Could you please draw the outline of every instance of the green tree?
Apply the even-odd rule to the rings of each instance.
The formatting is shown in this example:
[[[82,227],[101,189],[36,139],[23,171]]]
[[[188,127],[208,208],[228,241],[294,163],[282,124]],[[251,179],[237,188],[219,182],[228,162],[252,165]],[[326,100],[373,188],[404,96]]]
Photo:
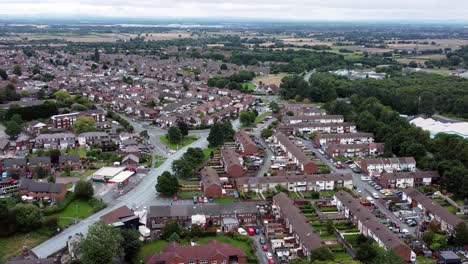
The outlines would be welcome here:
[[[59,101],[64,102],[70,100],[72,98],[70,94],[68,92],[64,91],[58,91],[54,93],[54,97]]]
[[[454,245],[459,246],[463,246],[468,245],[468,229],[466,223],[462,222],[459,223],[459,224],[455,226],[454,230],[454,234],[453,241]]]
[[[19,229],[26,232],[27,231],[33,230],[40,227],[42,223],[43,216],[40,210],[37,206],[30,204],[16,204],[14,208],[14,213],[16,217],[16,219],[17,225]]]
[[[332,260],[334,259],[334,257],[332,253],[328,247],[324,246],[313,250],[310,252],[310,259],[313,260],[323,261]]]
[[[63,170],[64,174],[65,175],[69,177],[71,176],[71,167],[69,165],[65,165]]]
[[[17,170],[12,168],[8,170],[8,176],[14,179],[18,179],[17,180],[21,177],[20,176]]]
[[[183,140],[183,136],[179,128],[175,126],[171,127],[170,127],[168,131],[167,136],[168,139],[171,144],[180,144],[182,141]]]
[[[273,113],[279,113],[280,109],[279,105],[274,101],[270,102],[269,106]]]
[[[221,124],[223,131],[223,138],[224,142],[229,142],[234,140],[235,133],[236,133],[234,129],[233,128],[232,123],[229,121],[227,121]]]
[[[204,232],[204,230],[200,225],[192,224],[191,228],[190,229],[190,237],[193,238],[198,238],[202,236]]]
[[[332,220],[328,220],[326,223],[326,229],[328,234],[330,235],[334,234],[335,228],[335,226]]]
[[[94,190],[91,182],[87,181],[79,180],[75,185],[75,194],[77,198],[84,199],[88,199],[94,196]]]
[[[121,235],[123,239],[121,245],[123,249],[125,259],[129,262],[131,262],[136,255],[138,251],[142,245],[142,241],[139,240],[140,235],[138,231],[131,229],[121,229]]]
[[[84,264],[104,264],[113,263],[115,258],[121,257],[123,253],[122,245],[123,239],[120,231],[112,226],[108,225],[101,221],[99,221],[90,226],[87,234],[80,244],[80,252],[82,253],[81,262]]]
[[[2,80],[6,80],[8,79],[8,75],[6,71],[4,69],[0,69],[0,78],[4,79]]]
[[[163,229],[161,234],[161,238],[166,240],[170,238],[174,233],[180,236],[180,235],[182,232],[182,228],[179,224],[178,222],[174,221],[166,224]]]
[[[421,113],[427,116],[432,116],[435,112],[435,96],[432,92],[426,91],[425,91],[421,93],[419,97],[419,113]]]
[[[226,64],[224,62],[222,65],[221,63],[220,70],[228,70],[228,68]]]
[[[14,64],[13,73],[14,74],[18,76],[21,76],[22,74],[22,70],[20,65],[16,64],[15,66]]]
[[[47,174],[45,169],[41,166],[38,166],[34,168],[34,176],[39,179],[43,179],[46,175]]]
[[[13,138],[14,139],[20,134],[22,129],[20,125],[16,122],[12,121],[8,121],[7,123],[6,121],[6,126],[5,133],[11,137],[9,138]]]
[[[50,183],[55,183],[56,182],[56,178],[52,175],[50,175],[47,177],[47,181]]]
[[[186,123],[182,120],[181,120],[177,122],[177,127],[178,127],[180,131],[183,136],[187,136],[189,132],[189,127],[187,123]]]
[[[84,116],[77,118],[73,126],[74,131],[76,134],[80,134],[86,132],[96,131],[96,122],[94,118],[92,117],[87,116]]]
[[[140,137],[142,137],[148,139],[149,137],[148,131],[146,130],[144,130],[140,132]]]
[[[164,171],[158,178],[156,186],[156,190],[160,193],[165,196],[171,196],[176,194],[179,190],[179,183],[176,177],[169,172],[168,171]]]
[[[402,258],[394,253],[392,250],[389,250],[379,249],[377,255],[375,258],[372,263],[385,264],[395,264],[404,263]]]
[[[179,160],[175,160],[172,164],[172,169],[175,175],[179,178],[186,179],[194,175],[194,164],[193,164],[188,161],[184,159],[177,159]]]
[[[364,263],[375,263],[374,261],[377,256],[378,252],[376,246],[373,245],[369,242],[365,243],[362,243],[359,247],[356,253],[356,259]]]
[[[223,130],[220,124],[218,123],[214,123],[210,129],[209,135],[207,139],[208,142],[210,147],[216,147],[222,145],[224,142],[224,135]]]
[[[17,114],[13,114],[10,119],[10,121],[12,121],[18,123],[20,126],[23,123],[23,119],[22,119],[21,115]]]
[[[3,237],[11,235],[14,233],[17,227],[16,217],[14,213],[14,209],[10,208],[11,207],[5,204],[1,203],[0,204],[0,226],[3,228],[0,228],[0,237]]]

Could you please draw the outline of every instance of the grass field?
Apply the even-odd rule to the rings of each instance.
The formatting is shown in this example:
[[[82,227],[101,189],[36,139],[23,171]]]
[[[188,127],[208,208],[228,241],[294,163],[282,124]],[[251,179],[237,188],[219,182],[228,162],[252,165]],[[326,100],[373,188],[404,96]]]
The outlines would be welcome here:
[[[181,142],[180,144],[171,144],[165,134],[160,137],[161,142],[165,144],[167,146],[172,150],[177,150],[190,144],[198,140],[198,137],[194,136],[185,136]]]
[[[254,87],[254,84],[251,82],[245,82],[241,83],[241,84],[245,91],[253,91]]]
[[[29,247],[27,248],[32,248],[40,244],[46,240],[51,236],[43,232],[34,231],[26,234],[20,233],[7,237],[0,237],[0,263],[5,263],[7,259],[13,256],[22,254],[21,253],[23,245]]]
[[[203,149],[204,161],[205,159],[205,161],[209,159],[211,154],[216,148],[211,147]]]
[[[289,74],[283,73],[279,73],[281,74],[272,74],[263,76],[259,76],[253,79],[253,82],[259,84],[261,83],[265,85],[269,85],[274,84],[278,86],[281,84],[281,79],[288,75]]]
[[[90,204],[86,201],[78,199],[72,202],[62,211],[56,214],[50,215],[52,216],[56,216],[60,219],[58,219],[58,224],[60,228],[63,228],[73,223],[74,221],[73,219],[63,218],[60,217],[66,217],[77,218],[82,219],[87,217],[93,213],[93,209]]]
[[[71,155],[79,155],[80,158],[85,158],[86,156],[86,150],[84,148],[80,147],[80,148],[73,149],[69,149],[66,153],[66,154]]]
[[[259,123],[264,120],[267,116],[271,114],[271,112],[266,112],[262,114],[261,114],[256,117],[254,122],[255,124]]]
[[[192,191],[194,192],[180,192],[176,195],[180,198],[183,199],[192,199],[194,195],[195,196],[203,196],[202,192],[196,191]]]
[[[154,168],[157,168],[161,166],[167,159],[167,158],[161,156],[155,155],[155,158],[154,156],[155,163]]]
[[[159,253],[160,252],[165,248],[168,243],[168,242],[163,240],[159,240],[144,245],[140,248],[137,254],[135,263],[144,263],[145,259],[145,257],[151,254]]]
[[[216,203],[230,203],[234,202],[235,198],[233,197],[225,197],[221,198],[216,198],[214,199]]]

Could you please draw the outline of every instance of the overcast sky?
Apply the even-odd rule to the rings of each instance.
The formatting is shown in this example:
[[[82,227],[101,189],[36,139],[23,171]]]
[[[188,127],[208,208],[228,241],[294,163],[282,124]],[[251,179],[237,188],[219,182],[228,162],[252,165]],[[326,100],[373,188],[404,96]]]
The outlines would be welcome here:
[[[400,19],[409,20],[468,20],[468,0],[285,0],[281,1],[273,0],[0,0],[0,14],[9,16],[22,17],[36,16],[55,17],[71,16],[141,18],[254,18],[312,20],[351,20],[355,21],[368,20],[396,20]]]

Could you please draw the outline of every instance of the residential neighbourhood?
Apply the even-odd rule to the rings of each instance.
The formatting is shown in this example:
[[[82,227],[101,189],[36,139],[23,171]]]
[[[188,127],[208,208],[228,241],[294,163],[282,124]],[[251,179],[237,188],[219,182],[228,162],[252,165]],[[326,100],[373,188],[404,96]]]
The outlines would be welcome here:
[[[468,143],[463,131],[467,113],[466,80],[461,77],[468,67],[465,29],[398,24],[371,26],[326,23],[312,27],[308,24],[261,22],[167,22],[97,23],[7,22],[1,21],[0,29],[0,227],[0,263],[44,263],[261,264],[355,264],[394,263],[435,264],[468,262]]]

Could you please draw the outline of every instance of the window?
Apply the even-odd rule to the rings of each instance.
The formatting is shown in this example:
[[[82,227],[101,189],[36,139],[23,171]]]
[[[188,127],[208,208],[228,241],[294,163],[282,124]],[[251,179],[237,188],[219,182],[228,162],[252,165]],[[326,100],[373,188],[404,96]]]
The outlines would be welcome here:
[[[221,262],[221,264],[226,264],[227,262],[224,258]]]
[[[201,259],[200,264],[208,264],[208,261],[206,260],[202,260]]]
[[[195,261],[189,261],[188,264],[195,264]]]
[[[215,260],[213,260],[211,264],[217,264],[217,261]]]

